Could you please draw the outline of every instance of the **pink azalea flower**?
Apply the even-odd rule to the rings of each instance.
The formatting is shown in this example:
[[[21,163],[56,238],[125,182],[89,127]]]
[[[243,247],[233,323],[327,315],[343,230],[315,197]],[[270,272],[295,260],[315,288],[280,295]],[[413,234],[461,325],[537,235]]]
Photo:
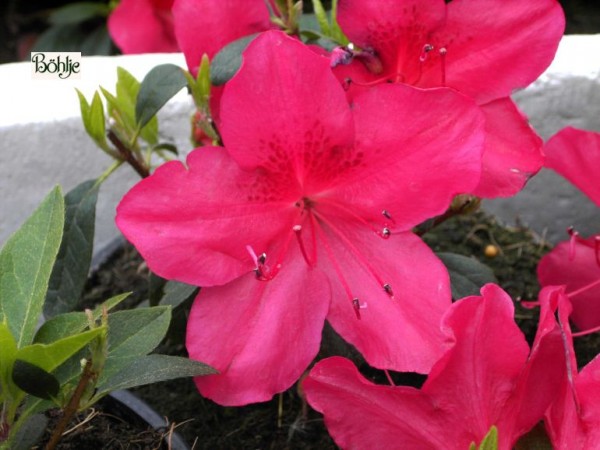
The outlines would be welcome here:
[[[382,386],[373,384],[362,376],[349,360],[337,357],[326,359],[316,364],[302,385],[307,399],[316,410],[322,412],[329,432],[340,447],[351,449],[379,448],[408,450],[415,449],[467,449],[472,442],[479,444],[493,425],[498,429],[499,449],[512,449],[518,439],[540,421],[554,397],[554,393],[563,384],[565,362],[561,331],[552,312],[547,307],[542,311],[539,328],[531,352],[522,333],[513,320],[514,309],[511,299],[497,285],[485,285],[481,297],[468,297],[455,303],[444,318],[443,327],[451,346],[435,365],[421,389],[403,386]]]
[[[417,0],[380,1],[376,0],[339,0],[339,23],[351,41],[361,48],[351,68],[340,68],[342,78],[350,77],[355,85],[369,85],[380,82],[401,82],[425,88],[444,86],[451,87],[475,99],[485,113],[487,138],[483,161],[483,171],[481,183],[473,193],[485,197],[509,196],[519,191],[530,176],[536,173],[542,165],[541,141],[528,124],[526,119],[509,97],[514,90],[526,86],[536,79],[551,62],[564,29],[564,16],[557,0],[508,1],[504,0]]]
[[[569,324],[569,316],[571,312],[571,305],[569,296],[565,292],[564,287],[551,287],[544,289],[540,295],[540,300],[542,308],[546,307],[553,314],[558,314],[563,339],[566,362],[562,386],[557,391],[556,399],[546,413],[544,422],[554,449],[559,450],[588,450],[600,448],[600,355],[591,361],[578,374],[577,363],[573,346],[573,336]],[[543,295],[548,291],[550,295]]]
[[[566,127],[556,134],[546,143],[544,150],[546,154],[545,166],[555,171],[564,177],[586,194],[594,202],[600,206],[600,154],[600,133],[582,130],[571,127]]]
[[[204,54],[208,55],[211,59],[219,50],[231,42],[243,37],[270,29],[274,27],[270,20],[269,10],[265,0],[246,0],[242,2],[235,0],[174,0],[173,13],[175,24],[175,31],[178,43],[185,56],[189,70],[195,74]]]
[[[111,14],[108,20],[108,29],[112,39],[124,54],[174,52],[178,52],[178,46],[175,37],[173,26],[173,18],[171,12],[173,0],[122,0]]]
[[[573,307],[571,318],[574,324],[583,331],[600,326],[600,234],[586,239],[579,236],[577,232],[571,231],[571,239],[560,243],[540,260],[537,271],[539,281],[542,286],[557,285],[565,285]]]
[[[294,383],[317,354],[324,320],[328,320],[341,336],[354,345],[376,367],[427,372],[444,347],[438,322],[450,304],[449,280],[445,268],[425,244],[410,231],[414,225],[445,210],[455,194],[472,188],[479,180],[483,120],[476,106],[468,99],[449,90],[426,92],[402,85],[384,85],[357,96],[351,108],[326,59],[282,32],[268,31],[253,41],[245,52],[241,71],[226,85],[222,100],[221,132],[225,148],[204,147],[189,154],[186,164],[168,162],[129,191],[118,207],[117,225],[148,262],[149,267],[161,276],[204,287],[191,308],[186,342],[190,356],[216,367],[222,373],[195,380],[202,394],[224,405],[237,405],[266,400]]]

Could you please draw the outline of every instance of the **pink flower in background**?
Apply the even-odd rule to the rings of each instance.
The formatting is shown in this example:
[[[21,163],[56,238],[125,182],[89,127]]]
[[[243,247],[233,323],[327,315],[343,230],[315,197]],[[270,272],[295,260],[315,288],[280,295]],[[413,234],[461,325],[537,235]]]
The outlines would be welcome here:
[[[220,129],[225,148],[205,147],[190,154],[185,165],[174,161],[159,167],[153,175],[137,184],[124,198],[118,208],[117,225],[138,249],[152,270],[163,277],[203,286],[192,308],[188,324],[187,345],[190,356],[217,368],[222,373],[195,380],[202,394],[224,405],[238,405],[265,400],[295,383],[317,352],[325,319],[375,367],[427,372],[443,351],[443,338],[438,322],[451,303],[447,271],[428,247],[409,230],[421,221],[445,211],[454,195],[470,189],[479,182],[483,118],[471,100],[449,90],[424,91],[401,85],[383,85],[356,96],[351,108],[326,59],[281,32],[269,31],[253,41],[245,52],[241,71],[224,87]]]
[[[550,308],[543,308],[537,334],[531,352],[513,317],[514,310],[511,298],[496,285],[485,285],[481,297],[467,297],[455,303],[444,318],[443,327],[451,346],[435,365],[421,389],[402,386],[382,386],[373,384],[362,376],[350,361],[339,357],[330,358],[317,363],[303,383],[303,388],[309,404],[323,414],[329,432],[340,447],[350,449],[380,448],[391,449],[467,449],[472,442],[479,444],[493,425],[498,428],[499,449],[512,449],[519,437],[526,433],[540,421],[565,379],[565,361],[561,330]]]
[[[121,0],[119,4],[111,14],[108,20],[108,29],[112,39],[124,54],[175,52],[179,51],[174,32],[171,8],[174,0]]]
[[[544,148],[546,155],[545,166],[555,171],[564,177],[583,192],[595,203],[600,207],[600,133],[582,130],[571,127],[566,127],[549,139]]]
[[[542,142],[529,126],[526,120],[509,97],[516,89],[525,87],[537,78],[551,62],[564,29],[564,16],[557,0],[508,1],[504,0],[407,0],[382,2],[377,0],[340,0],[338,16],[340,25],[350,40],[362,50],[350,68],[339,67],[340,77],[352,79],[354,85],[369,85],[380,82],[401,82],[425,88],[441,86],[451,87],[473,98],[481,107],[486,116],[487,140],[483,160],[482,179],[474,194],[485,197],[508,196],[518,192],[530,176],[537,172],[543,163],[541,148]]]
[[[245,0],[241,2],[237,0],[174,0],[173,11],[177,41],[186,58],[187,64],[190,71],[195,75],[204,53],[212,59],[219,50],[231,42],[243,37],[270,29],[275,27],[270,20],[269,10],[265,0]]]
[[[565,354],[567,363],[564,368],[565,375],[561,387],[557,390],[556,399],[546,413],[544,423],[554,449],[559,450],[590,450],[600,448],[600,356],[588,363],[578,374],[577,364],[573,343],[573,336],[569,324],[569,316],[571,312],[570,298],[566,295],[564,287],[544,288],[540,296],[542,308],[558,315],[561,332],[563,336]]]
[[[600,235],[595,236],[585,239],[579,236],[576,232],[572,232],[571,240],[560,243],[540,260],[537,271],[539,281],[542,286],[557,285],[565,285],[573,307],[571,318],[576,326],[583,331],[600,326]]]

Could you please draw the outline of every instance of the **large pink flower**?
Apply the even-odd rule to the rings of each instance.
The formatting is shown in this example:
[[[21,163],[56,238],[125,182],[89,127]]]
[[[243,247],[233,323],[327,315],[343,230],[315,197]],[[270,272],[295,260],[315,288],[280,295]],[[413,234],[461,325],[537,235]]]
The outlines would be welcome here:
[[[175,38],[171,8],[174,0],[122,0],[108,18],[108,29],[112,39],[124,54],[173,52],[178,52],[178,46]]]
[[[495,285],[485,285],[481,297],[468,297],[454,304],[443,321],[443,329],[452,345],[435,365],[422,388],[376,385],[363,378],[350,361],[337,357],[326,359],[316,364],[302,385],[310,406],[323,413],[329,432],[340,447],[351,449],[379,448],[408,450],[417,449],[467,449],[472,442],[479,444],[492,426],[498,427],[499,449],[512,449],[518,438],[539,422],[563,382],[565,361],[560,328],[550,308],[543,308],[540,324],[531,352],[523,335],[513,320],[513,304],[507,294]]]
[[[204,53],[211,58],[222,48],[231,42],[242,37],[267,30],[273,27],[265,0],[245,0],[241,2],[237,0],[175,0],[173,7],[173,14],[175,22],[175,31],[178,43],[185,56],[189,70],[195,74]]]
[[[487,138],[483,160],[484,170],[480,184],[474,193],[485,197],[508,196],[518,192],[529,177],[539,170],[542,164],[541,141],[509,97],[515,89],[524,87],[536,79],[551,62],[564,29],[564,17],[557,0],[455,0],[448,2],[441,0],[406,0],[390,1],[368,0],[340,0],[338,17],[342,28],[352,42],[363,50],[362,56],[357,57],[351,69],[341,68],[342,77],[351,77],[356,85],[387,81],[406,83],[425,88],[444,86],[452,87],[474,98],[485,112]]]
[[[225,148],[211,147],[199,149],[189,155],[186,166],[176,161],[161,166],[153,175],[137,184],[118,206],[117,225],[138,248],[152,270],[163,277],[203,286],[189,317],[187,344],[191,357],[209,363],[222,373],[197,379],[200,392],[220,403],[234,405],[266,400],[295,382],[318,351],[322,326],[325,318],[376,367],[427,372],[444,347],[439,321],[450,304],[449,279],[443,265],[410,229],[421,221],[446,210],[452,197],[473,187],[479,179],[483,119],[472,101],[449,90],[423,91],[402,85],[384,85],[360,95],[350,107],[344,92],[330,70],[328,60],[281,32],[265,32],[246,49],[241,70],[226,86],[222,101],[221,131]]]
[[[558,315],[564,344],[564,349],[567,363],[564,368],[565,375],[561,387],[557,391],[556,399],[546,413],[545,418],[545,424],[554,449],[559,450],[588,450],[600,448],[600,356],[596,358],[588,364],[578,373],[577,363],[573,346],[573,337],[569,324],[569,316],[571,312],[571,303],[563,287],[550,287],[543,290],[540,296],[541,308],[547,308],[552,313]]]
[[[545,166],[555,171],[564,177],[586,194],[596,205],[600,206],[600,133],[582,130],[567,126],[556,134],[546,143],[544,150],[546,154]]]
[[[565,285],[573,307],[571,318],[577,327],[584,330],[600,326],[600,235],[595,236],[585,239],[573,232],[571,239],[560,243],[540,260],[537,271],[539,281],[542,286],[557,285]]]

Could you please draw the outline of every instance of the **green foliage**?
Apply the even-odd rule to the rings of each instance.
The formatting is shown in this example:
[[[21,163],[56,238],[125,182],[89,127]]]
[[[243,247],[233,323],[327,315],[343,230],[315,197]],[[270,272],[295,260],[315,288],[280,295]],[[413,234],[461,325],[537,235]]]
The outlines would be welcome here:
[[[478,448],[475,442],[472,442],[470,446],[469,445],[469,450],[498,450],[498,431],[496,426],[492,426],[489,431],[484,438]]]
[[[64,204],[61,188],[55,187],[32,215],[15,234],[10,237],[0,252],[0,320],[8,324],[9,329],[17,344],[18,349],[32,342],[36,325],[41,314],[51,272],[61,242],[64,220]]]
[[[53,11],[50,15],[48,20],[53,25],[62,25],[80,23],[93,18],[102,17],[107,17],[109,13],[108,5],[96,2],[81,2],[77,3],[70,3]]]
[[[66,214],[62,241],[49,283],[44,310],[45,316],[50,317],[73,310],[80,298],[86,281],[92,258],[96,208],[99,186],[97,180],[89,180],[82,183],[65,195]]]
[[[224,84],[232,78],[241,66],[243,52],[247,47],[259,34],[253,34],[234,41],[221,49],[213,58],[210,68],[210,79],[213,85],[219,86]]]
[[[474,258],[467,257],[459,254],[442,252],[437,254],[447,268],[450,276],[452,295],[453,299],[459,299],[468,296],[475,295],[479,295],[480,288],[487,283],[497,283],[496,277],[491,269]]]
[[[185,302],[191,298],[196,296],[199,290],[198,287],[175,281],[168,281],[164,287],[164,295],[160,301],[160,305],[168,305],[174,308]]]
[[[141,84],[137,97],[135,109],[135,115],[138,127],[142,128],[154,117],[164,104],[188,84],[182,69],[174,64],[164,64],[155,67],[147,74]]]

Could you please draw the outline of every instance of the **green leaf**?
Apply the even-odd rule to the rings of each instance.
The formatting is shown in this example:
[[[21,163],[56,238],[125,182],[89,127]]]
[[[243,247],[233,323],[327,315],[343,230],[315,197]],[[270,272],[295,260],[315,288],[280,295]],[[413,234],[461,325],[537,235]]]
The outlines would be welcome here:
[[[98,92],[95,92],[91,104],[88,118],[89,124],[88,134],[99,144],[106,143],[104,107]]]
[[[331,34],[331,31],[327,14],[325,10],[321,1],[319,0],[312,0],[314,12],[318,23],[322,33],[328,36]]]
[[[0,321],[6,321],[19,349],[32,341],[36,325],[41,314],[51,272],[61,241],[64,223],[64,202],[61,190],[57,185],[24,224],[8,240],[0,252]]]
[[[37,366],[49,372],[54,370],[100,334],[106,331],[104,327],[100,327],[64,338],[49,344],[33,344],[17,350],[16,359],[28,362]]]
[[[166,143],[161,143],[152,147],[152,151],[154,152],[159,151],[165,151],[171,153],[175,155],[178,155],[178,150],[176,146],[172,144]]]
[[[148,308],[137,308],[132,310],[118,311],[108,316],[108,341],[109,353],[99,383],[108,379],[116,373],[122,370],[134,360],[151,352],[161,341],[167,332],[171,317],[171,308],[166,306],[159,306]]]
[[[492,426],[482,441],[479,447],[479,450],[498,450],[498,431],[496,426]]]
[[[81,43],[80,49],[82,54],[85,56],[94,55],[109,55],[114,54],[114,48],[106,24],[102,24],[94,29],[87,31]]]
[[[66,5],[55,10],[51,13],[48,19],[50,24],[55,25],[76,24],[97,17],[104,17],[108,16],[108,6],[105,4],[94,2],[81,2]]]
[[[475,295],[479,295],[481,287],[487,283],[497,283],[496,277],[491,269],[474,258],[452,253],[437,253],[437,254],[449,271],[453,299],[459,299],[468,296]]]
[[[155,67],[147,73],[142,82],[137,98],[135,110],[135,115],[139,128],[143,127],[153,118],[166,102],[179,92],[183,88],[187,86],[187,81],[182,68],[173,64],[164,64]]]
[[[44,308],[44,313],[47,318],[73,310],[80,298],[87,279],[92,257],[95,223],[96,205],[99,187],[95,180],[89,180],[82,183],[65,195],[65,201],[66,213],[63,238],[50,280]]]
[[[60,385],[58,381],[54,376],[38,366],[29,362],[18,359],[14,363],[12,375],[13,382],[23,391],[33,396],[49,400],[57,396],[60,389]]]
[[[44,414],[34,414],[27,418],[23,424],[18,430],[12,441],[11,439],[11,448],[14,450],[30,450],[37,445],[43,436],[48,424],[49,420]]]
[[[254,34],[239,39],[232,42],[220,50],[213,58],[210,68],[210,79],[213,85],[219,86],[224,84],[235,75],[241,65],[242,59],[242,53],[246,48],[259,34]]]
[[[152,354],[140,357],[136,359],[131,363],[102,384],[98,386],[99,394],[106,393],[119,389],[129,389],[138,386],[184,377],[191,377],[208,375],[218,373],[215,369],[203,363],[182,357]]]
[[[199,290],[198,287],[175,281],[168,281],[164,288],[164,295],[160,302],[161,305],[170,305],[173,309],[175,308],[197,294]]]
[[[34,343],[48,344],[68,336],[71,336],[84,330],[89,326],[88,317],[84,312],[71,312],[56,316],[45,322],[40,328],[35,336]],[[103,308],[109,311],[120,303],[130,295],[130,293],[125,293],[111,298],[95,308],[92,314],[94,320],[98,320],[102,313]]]
[[[12,369],[15,359],[17,351],[17,348],[15,340],[11,334],[6,323],[0,322],[0,396],[8,395],[10,398],[14,392],[14,387],[12,381]]]

